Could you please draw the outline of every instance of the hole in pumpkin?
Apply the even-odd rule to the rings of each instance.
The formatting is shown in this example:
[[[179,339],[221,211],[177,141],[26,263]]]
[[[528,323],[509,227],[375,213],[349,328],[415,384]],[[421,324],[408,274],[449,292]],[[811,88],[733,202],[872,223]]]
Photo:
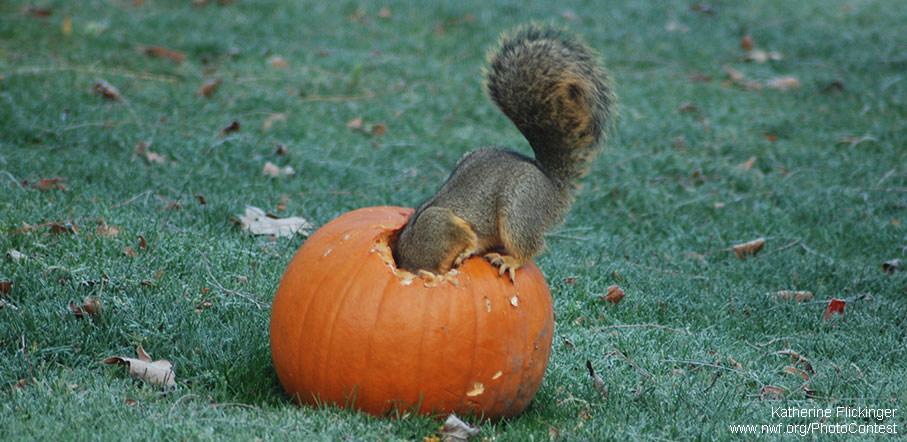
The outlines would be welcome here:
[[[377,238],[372,251],[378,253],[384,262],[388,267],[398,278],[402,285],[408,285],[417,279],[421,280],[426,287],[432,287],[437,286],[445,281],[459,287],[459,281],[457,277],[461,272],[455,267],[444,274],[438,275],[430,272],[420,271],[419,275],[397,267],[393,254],[393,250],[400,232],[403,228],[400,229],[385,231]]]

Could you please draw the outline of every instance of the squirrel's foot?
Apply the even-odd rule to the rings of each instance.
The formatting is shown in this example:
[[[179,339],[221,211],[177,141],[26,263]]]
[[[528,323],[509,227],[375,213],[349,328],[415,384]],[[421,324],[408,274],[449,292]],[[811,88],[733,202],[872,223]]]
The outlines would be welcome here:
[[[501,255],[501,254],[492,252],[484,255],[484,259],[488,261],[493,265],[499,267],[499,276],[501,276],[508,271],[511,282],[515,282],[515,272],[523,263],[520,262],[515,258],[509,255]]]

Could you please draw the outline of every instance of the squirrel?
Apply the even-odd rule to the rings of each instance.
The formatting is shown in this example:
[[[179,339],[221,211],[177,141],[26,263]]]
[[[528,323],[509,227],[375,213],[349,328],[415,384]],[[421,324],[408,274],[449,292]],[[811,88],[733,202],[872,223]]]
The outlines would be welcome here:
[[[616,99],[610,78],[603,70],[599,55],[574,36],[549,26],[528,25],[502,35],[497,46],[486,54],[487,66],[483,69],[485,91],[503,114],[509,118],[528,141],[535,155],[534,159],[506,149],[487,147],[465,154],[441,188],[416,210],[399,233],[392,250],[397,267],[424,276],[444,274],[473,255],[484,254],[484,258],[499,268],[499,276],[508,273],[511,281],[515,281],[515,271],[541,253],[545,246],[545,233],[560,222],[573,203],[573,191],[579,188],[579,180],[586,175],[608,126],[613,123]]]

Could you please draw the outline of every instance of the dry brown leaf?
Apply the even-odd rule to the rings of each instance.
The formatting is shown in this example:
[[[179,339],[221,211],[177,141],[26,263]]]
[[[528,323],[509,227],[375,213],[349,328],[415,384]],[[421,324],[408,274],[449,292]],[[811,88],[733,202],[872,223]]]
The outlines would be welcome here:
[[[797,302],[805,302],[813,299],[813,294],[809,291],[803,291],[781,290],[781,291],[766,293],[771,301],[788,301],[793,299]]]
[[[882,272],[893,273],[898,270],[903,270],[900,259],[894,259],[884,262],[882,265]]]
[[[5,295],[10,293],[13,283],[9,281],[0,280],[0,295]]]
[[[362,117],[357,117],[353,119],[346,123],[346,127],[355,131],[358,131],[362,129],[364,122]]]
[[[752,50],[755,46],[753,40],[751,36],[747,34],[742,37],[740,41],[740,45],[743,50],[748,51]]]
[[[147,242],[144,236],[142,235],[138,235],[139,243],[138,241],[138,246],[142,249],[148,248],[147,247]]]
[[[61,223],[55,222],[50,224],[49,229],[51,233],[58,234],[76,234],[78,231],[77,226],[70,223]]]
[[[262,125],[262,130],[267,131],[271,129],[275,122],[285,122],[287,119],[285,114],[281,113],[274,113],[267,117]]]
[[[754,165],[758,157],[752,156],[747,160],[737,166],[745,171],[749,171]]]
[[[783,399],[784,395],[784,391],[780,388],[772,386],[764,386],[760,392],[760,400],[768,400],[772,401],[779,400]]]
[[[43,7],[27,6],[23,9],[23,13],[30,15],[33,17],[43,19],[52,16],[52,9],[48,7]]]
[[[277,148],[276,148],[274,153],[277,155],[286,155],[288,152],[288,148],[285,143],[280,143]]]
[[[445,441],[456,442],[466,442],[473,436],[479,432],[479,428],[466,423],[459,419],[455,414],[451,413],[447,418],[440,432],[441,435]]]
[[[145,159],[148,164],[166,164],[166,156],[161,155],[151,151],[149,144],[144,141],[139,141],[134,148],[134,156],[140,156]]]
[[[575,350],[576,348],[575,344],[571,341],[568,339],[566,335],[562,335],[562,338],[565,345],[572,350]]]
[[[218,89],[222,83],[222,79],[218,78],[218,79],[211,81],[206,82],[196,91],[195,96],[203,96],[206,98],[210,98]]]
[[[776,77],[768,80],[765,84],[767,88],[781,91],[785,91],[793,89],[799,89],[801,85],[800,81],[796,77],[790,76],[783,76],[781,77]]]
[[[383,7],[378,11],[378,15],[380,18],[387,19],[391,17],[391,10],[386,6],[384,7]]]
[[[124,254],[131,257],[135,257],[137,253],[132,247],[126,247],[123,251]]]
[[[223,137],[227,134],[239,131],[240,129],[240,124],[236,119],[229,124],[220,129],[219,134],[218,132],[219,137]]]
[[[99,221],[95,231],[95,234],[102,237],[114,238],[118,236],[120,229],[118,226],[114,226],[108,225],[103,221]]]
[[[796,368],[794,367],[788,366],[783,369],[783,372],[796,375],[800,377],[805,381],[809,381],[810,377],[810,375],[804,371]]]
[[[385,124],[381,123],[377,123],[377,124],[372,125],[370,132],[373,136],[380,138],[384,136],[385,135],[387,131],[387,127]]]
[[[750,241],[746,243],[736,245],[732,247],[733,251],[739,260],[745,260],[747,256],[756,256],[763,248],[765,244],[765,238],[757,238],[757,239]]]
[[[606,301],[616,305],[625,297],[625,292],[616,285],[611,286],[607,287],[607,294],[598,296],[604,301]]]
[[[291,166],[287,166],[283,168],[281,168],[274,164],[269,161],[264,165],[263,172],[264,175],[272,177],[291,176],[295,174],[295,170]]]
[[[169,361],[165,360],[152,361],[151,357],[145,352],[142,346],[138,346],[136,350],[138,358],[116,357],[110,357],[103,360],[104,364],[115,364],[127,367],[130,376],[134,379],[140,380],[158,388],[170,388],[175,386],[175,376],[172,365]]]
[[[815,370],[811,362],[806,358],[800,354],[792,350],[781,350],[775,353],[777,355],[784,356],[788,356],[795,360],[798,363],[803,365],[809,373],[816,374]]]
[[[197,194],[192,197],[199,201],[200,206],[201,205],[206,205],[206,200],[205,196],[200,194]]]
[[[593,380],[593,389],[598,392],[602,400],[606,399],[608,395],[608,389],[604,382],[602,378],[596,374],[590,360],[586,360],[586,366],[590,375]]]
[[[124,99],[116,87],[115,87],[104,80],[98,80],[92,89],[93,93],[102,97],[109,100],[116,101],[124,101]]]
[[[243,230],[249,230],[252,234],[261,235],[274,235],[280,237],[290,237],[297,234],[305,236],[309,235],[314,225],[305,219],[300,217],[278,218],[269,217],[264,211],[259,208],[251,206],[246,206],[245,214],[239,216],[238,220]]]
[[[156,46],[144,47],[140,47],[139,50],[147,56],[158,58],[167,59],[175,63],[180,64],[186,60],[186,55],[180,52],[157,45]]]
[[[69,309],[76,318],[82,318],[87,315],[89,317],[94,320],[98,320],[103,310],[101,301],[99,298],[90,296],[85,298],[83,304],[78,306],[71,300],[69,304]]]
[[[281,56],[272,56],[267,62],[273,67],[281,69],[289,67],[289,63]]]

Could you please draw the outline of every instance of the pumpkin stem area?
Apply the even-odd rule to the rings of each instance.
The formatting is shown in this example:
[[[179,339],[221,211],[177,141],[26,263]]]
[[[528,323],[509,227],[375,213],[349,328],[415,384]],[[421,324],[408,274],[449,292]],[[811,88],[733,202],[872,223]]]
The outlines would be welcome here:
[[[421,280],[425,287],[435,287],[440,286],[443,282],[448,282],[456,287],[460,286],[459,276],[461,273],[456,266],[447,272],[439,275],[428,271],[422,270],[417,274],[398,268],[393,256],[393,250],[402,227],[401,229],[387,230],[378,236],[371,251],[378,254],[387,266],[398,279],[402,285],[411,285],[416,279]]]

